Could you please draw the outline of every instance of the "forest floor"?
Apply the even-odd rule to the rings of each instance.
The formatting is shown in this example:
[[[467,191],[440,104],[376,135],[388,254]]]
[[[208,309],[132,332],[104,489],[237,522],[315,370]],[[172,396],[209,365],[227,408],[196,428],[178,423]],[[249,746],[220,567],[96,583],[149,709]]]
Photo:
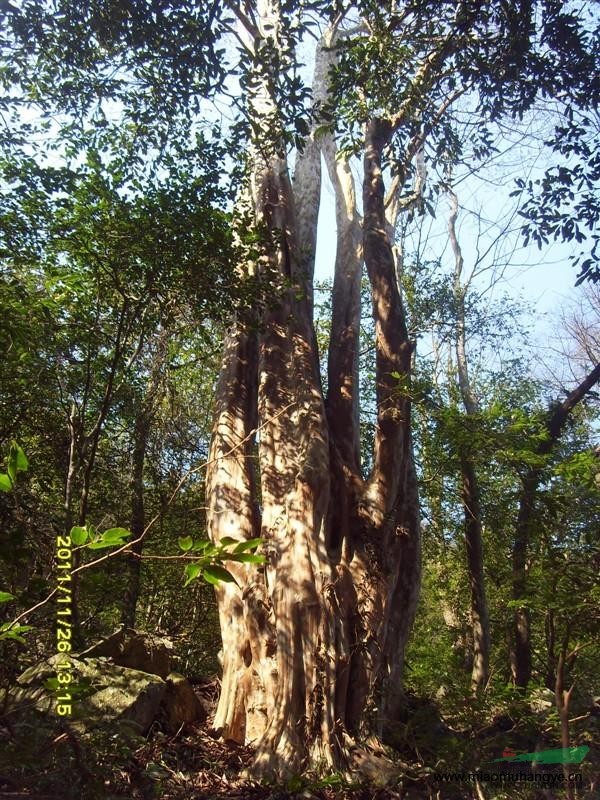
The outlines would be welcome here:
[[[434,703],[419,700],[413,708],[408,726],[412,739],[394,752],[372,741],[352,752],[349,775],[336,774],[325,777],[310,774],[294,775],[278,785],[251,780],[253,748],[216,739],[209,722],[187,725],[172,735],[156,725],[145,738],[126,736],[115,727],[89,734],[77,733],[75,728],[32,717],[11,729],[0,726],[0,800],[201,800],[468,800],[558,800],[566,795],[557,787],[512,784],[501,787],[458,780],[438,782],[433,771],[474,770],[497,757],[508,744],[523,752],[532,748],[526,737],[518,742],[517,727],[523,735],[524,724],[505,714],[484,728],[450,729],[442,720]],[[580,800],[600,800],[592,788],[599,754],[591,752],[594,763],[586,764],[584,783],[575,795]],[[588,730],[585,739],[593,743],[595,731]],[[545,746],[557,746],[550,739]],[[421,714],[420,730],[416,722]]]
[[[300,800],[434,800],[449,797],[472,797],[471,793],[439,794],[425,778],[396,781],[396,786],[377,786],[381,781],[381,775],[377,776],[374,785],[366,778],[354,783],[338,775],[321,778],[295,775],[279,785],[260,783],[247,778],[254,754],[252,748],[214,739],[207,725],[191,725],[173,737],[158,731],[135,749],[118,751],[113,754],[92,747],[77,737],[58,733],[38,765],[22,764],[9,775],[0,775],[0,800],[66,800],[71,797],[86,800],[116,800],[122,798],[139,800]]]
[[[277,800],[400,800],[417,800],[441,798],[425,781],[413,778],[408,787],[403,780],[395,786],[381,786],[381,774],[372,786],[367,777],[356,783],[337,775],[319,779],[315,776],[293,776],[279,785],[256,782],[248,777],[254,754],[253,748],[215,739],[207,724],[189,725],[175,736],[157,731],[136,747],[123,743],[112,752],[99,740],[85,740],[72,731],[47,730],[44,737],[38,729],[35,738],[44,738],[46,745],[34,764],[30,750],[24,748],[17,764],[14,760],[8,770],[5,761],[0,778],[0,800],[117,800],[124,797],[139,800]]]

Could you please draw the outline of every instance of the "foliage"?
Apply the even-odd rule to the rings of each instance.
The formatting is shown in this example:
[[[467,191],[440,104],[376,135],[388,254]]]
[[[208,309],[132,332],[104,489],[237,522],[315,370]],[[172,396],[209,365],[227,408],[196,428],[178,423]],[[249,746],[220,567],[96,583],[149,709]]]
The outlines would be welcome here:
[[[577,282],[600,280],[600,275],[597,228],[600,217],[600,200],[597,189],[600,177],[599,134],[597,123],[592,116],[576,112],[569,106],[564,123],[557,125],[554,134],[547,143],[555,154],[561,158],[560,162],[546,170],[543,177],[532,181],[517,179],[517,188],[513,194],[525,193],[526,201],[520,213],[527,220],[523,227],[526,243],[531,238],[541,247],[551,239],[578,243],[586,248],[575,252],[572,258],[580,270]]]

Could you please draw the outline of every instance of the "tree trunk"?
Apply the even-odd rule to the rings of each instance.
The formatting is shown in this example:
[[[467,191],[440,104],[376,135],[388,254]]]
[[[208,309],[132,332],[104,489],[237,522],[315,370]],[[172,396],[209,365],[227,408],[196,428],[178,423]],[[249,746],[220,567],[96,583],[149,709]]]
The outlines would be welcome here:
[[[527,590],[527,562],[529,541],[531,537],[530,530],[535,507],[535,497],[540,478],[539,470],[532,470],[524,477],[520,500],[512,552],[512,599],[524,604],[515,608],[513,619],[513,630],[514,642],[511,668],[515,685],[526,689],[531,676],[530,616],[528,608],[523,602],[526,598]]]
[[[75,403],[72,403],[68,419],[69,441],[69,456],[65,486],[64,505],[65,537],[70,540],[71,530],[74,524],[74,501],[81,465],[81,442],[82,434],[80,418]],[[69,607],[71,611],[70,623],[72,627],[72,633],[76,646],[82,645],[80,612],[79,608],[79,573],[71,575],[70,590],[71,594]],[[77,568],[81,562],[80,551],[73,551],[72,569]]]
[[[126,581],[121,610],[121,624],[127,628],[135,628],[136,609],[140,586],[141,562],[140,558],[143,548],[143,540],[136,541],[142,537],[145,526],[144,492],[143,481],[146,449],[150,426],[150,420],[141,408],[136,415],[134,426],[134,445],[132,457],[131,488],[131,516],[130,529],[134,543],[131,548],[132,554],[128,556],[126,566]]]
[[[556,642],[556,637],[554,611],[550,609],[546,611],[545,622],[546,656],[546,669],[545,684],[548,689],[554,689],[556,681],[556,663],[557,663],[555,650]]]
[[[101,434],[114,397],[116,375],[123,353],[123,347],[132,323],[140,309],[131,309],[129,301],[125,299],[120,309],[119,316],[109,371],[99,408],[93,425],[89,431],[85,432],[85,421],[88,410],[90,388],[93,382],[90,359],[88,359],[88,372],[80,404],[72,403],[68,420],[70,438],[69,461],[65,487],[65,498],[64,502],[66,535],[69,536],[75,516],[73,509],[76,490],[79,496],[79,504],[77,516],[77,526],[86,526],[92,475]],[[82,647],[84,643],[79,603],[81,552],[77,549],[73,551],[71,593],[71,616],[73,641],[76,647]],[[130,367],[139,354],[143,341],[143,332],[125,368],[126,371]]]
[[[462,478],[461,489],[461,499],[463,507],[467,566],[470,588],[473,657],[471,671],[471,686],[474,693],[480,692],[486,687],[489,671],[490,629],[484,572],[483,533],[479,486],[474,461],[468,447],[462,444],[460,458]],[[454,297],[456,308],[456,329],[455,348],[460,396],[467,415],[472,416],[478,412],[477,404],[469,376],[466,343],[465,308],[466,285],[462,284],[463,257],[456,233],[456,221],[458,213],[458,200],[454,191],[448,190],[452,205],[448,225],[451,245],[455,259],[454,284]]]
[[[377,421],[375,435],[372,471],[359,502],[362,531],[356,549],[358,556],[353,571],[360,607],[367,609],[366,626],[369,633],[364,647],[367,675],[379,683],[381,695],[378,727],[384,737],[393,738],[395,723],[402,701],[401,678],[404,666],[404,651],[416,611],[420,582],[420,535],[417,487],[412,451],[410,385],[413,345],[408,336],[403,305],[396,276],[396,264],[387,226],[381,154],[391,138],[392,128],[388,121],[376,119],[367,125],[365,141],[363,197],[363,251],[370,284],[375,325]]]
[[[512,554],[512,595],[514,601],[523,601],[527,596],[527,567],[528,553],[535,516],[535,504],[537,490],[543,475],[542,468],[532,466],[523,477]],[[549,455],[560,437],[570,413],[600,379],[600,364],[597,364],[580,383],[562,402],[556,403],[546,422],[547,437],[538,445],[536,452],[538,456],[543,457]],[[516,608],[513,619],[514,647],[511,656],[511,668],[515,685],[526,689],[531,677],[531,651],[530,618],[528,607],[524,604]]]
[[[488,681],[490,636],[489,619],[485,586],[481,516],[478,485],[474,465],[468,457],[463,457],[461,461],[462,481],[461,494],[465,523],[465,538],[468,570],[470,586],[473,657],[472,661],[471,680],[472,689],[476,693],[484,689]]]
[[[255,328],[234,321],[228,334],[217,392],[217,406],[207,473],[208,525],[211,539],[262,537],[266,567],[233,564],[237,584],[219,584],[217,591],[224,655],[222,689],[214,725],[223,737],[257,744],[256,771],[268,775],[296,770],[304,760],[342,768],[344,733],[360,731],[370,699],[377,693],[380,728],[385,728],[396,712],[405,644],[415,612],[419,581],[418,505],[410,436],[410,404],[408,390],[411,354],[385,221],[380,152],[386,141],[376,124],[368,133],[363,199],[365,211],[364,250],[371,284],[376,325],[378,419],[372,475],[364,482],[358,456],[357,394],[358,286],[360,262],[356,211],[339,231],[334,317],[344,336],[344,346],[330,356],[330,380],[327,413],[319,375],[310,290],[312,242],[316,239],[315,193],[303,176],[317,169],[313,147],[305,151],[313,166],[297,164],[293,193],[284,158],[273,86],[264,71],[255,75],[249,105],[260,141],[253,142],[247,199],[254,228],[261,233],[258,259],[241,264],[241,272],[263,275],[279,284],[277,307],[266,310]],[[278,44],[281,21],[277,1],[257,2],[257,29],[248,21],[247,49],[260,48],[263,40]],[[260,508],[254,462],[254,434],[257,428]],[[351,181],[340,165],[340,179],[348,189]],[[338,424],[343,414],[350,427]]]
[[[161,396],[161,389],[163,385],[163,375],[167,354],[169,331],[163,327],[157,334],[154,351],[150,356],[150,375],[144,396],[137,400],[133,436],[133,449],[131,463],[131,520],[130,525],[132,545],[126,564],[126,583],[121,610],[121,622],[124,627],[135,628],[136,608],[140,590],[141,560],[144,544],[143,537],[145,529],[144,482],[144,472],[147,446],[152,424]]]
[[[561,738],[561,745],[563,749],[568,749],[570,745],[569,712],[570,701],[574,686],[573,684],[567,691],[565,688],[566,667],[569,660],[567,653],[569,638],[568,629],[561,646],[556,669],[555,696],[555,701],[560,722]],[[573,800],[574,795],[573,790],[573,785],[569,780],[569,775],[570,771],[568,763],[563,763],[563,773],[566,785],[568,800]]]

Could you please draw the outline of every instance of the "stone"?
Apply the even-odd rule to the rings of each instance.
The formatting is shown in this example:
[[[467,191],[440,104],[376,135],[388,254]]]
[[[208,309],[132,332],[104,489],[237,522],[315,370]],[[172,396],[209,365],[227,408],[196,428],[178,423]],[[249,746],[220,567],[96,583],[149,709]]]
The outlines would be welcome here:
[[[127,628],[123,628],[79,654],[79,658],[94,658],[103,657],[110,658],[116,665],[160,676],[163,680],[171,671],[171,657],[172,643],[167,638]]]
[[[189,681],[183,675],[173,672],[167,676],[165,694],[161,706],[161,716],[170,732],[176,733],[182,725],[206,719],[207,712],[203,703],[198,697]]]
[[[531,710],[535,713],[542,714],[550,712],[555,706],[555,694],[549,689],[543,687],[539,687],[530,692],[529,703]]]
[[[68,669],[61,670],[61,674],[70,674],[74,680],[64,690],[74,695],[71,703],[73,712],[69,720],[83,730],[99,727],[117,720],[124,723],[136,733],[145,734],[157,715],[166,691],[166,683],[158,676],[145,672],[122,667],[100,658],[76,658],[63,655],[55,655],[45,661],[26,670],[17,680],[18,688],[10,694],[10,709],[18,712],[19,707],[30,706],[45,714],[55,714],[56,700],[51,687],[45,685],[48,680],[56,679],[58,663],[68,664]]]

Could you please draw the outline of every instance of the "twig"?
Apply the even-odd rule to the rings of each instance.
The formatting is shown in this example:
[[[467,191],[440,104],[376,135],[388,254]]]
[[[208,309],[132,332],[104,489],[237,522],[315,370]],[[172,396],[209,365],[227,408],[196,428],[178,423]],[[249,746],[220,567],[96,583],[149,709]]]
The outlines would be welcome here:
[[[188,471],[180,480],[167,501],[165,508],[169,507],[187,480],[194,474],[220,460],[227,458],[240,448],[258,432],[270,424],[298,402],[293,400],[275,414],[251,430],[247,436],[232,447],[222,455],[204,462]],[[71,575],[75,574],[104,562],[124,552],[128,551],[131,546],[142,541],[164,511],[164,507],[148,523],[139,537],[97,559],[86,563],[72,570]],[[15,626],[17,622],[49,602],[58,591],[55,587],[48,596],[33,607],[26,610],[13,619],[7,630]],[[183,553],[183,556],[154,556],[151,558],[170,559],[179,559],[192,558]]]

